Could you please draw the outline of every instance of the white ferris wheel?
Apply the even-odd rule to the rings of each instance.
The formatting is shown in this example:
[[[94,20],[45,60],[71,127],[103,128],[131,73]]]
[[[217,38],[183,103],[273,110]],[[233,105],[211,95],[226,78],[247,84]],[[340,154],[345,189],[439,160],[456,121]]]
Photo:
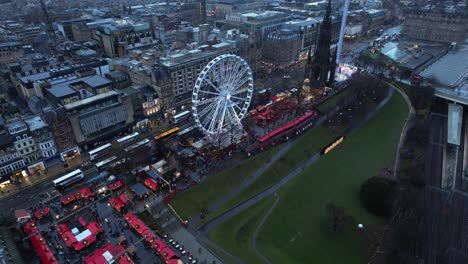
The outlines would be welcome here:
[[[206,65],[199,75],[196,81],[192,96],[192,112],[195,120],[195,124],[207,135],[212,136],[217,136],[227,131],[234,126],[240,125],[240,121],[244,116],[248,109],[253,93],[253,77],[252,72],[248,64],[241,57],[230,54],[225,54],[215,58]]]

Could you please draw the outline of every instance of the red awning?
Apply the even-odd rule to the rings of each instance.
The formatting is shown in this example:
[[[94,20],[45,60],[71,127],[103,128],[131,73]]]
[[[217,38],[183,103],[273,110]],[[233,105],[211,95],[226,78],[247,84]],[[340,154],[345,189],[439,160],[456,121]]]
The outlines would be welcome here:
[[[80,189],[76,194],[77,197],[81,199],[86,199],[92,196],[93,194],[93,192],[87,187],[83,187],[85,188]]]
[[[147,230],[143,231],[141,235],[144,237],[147,237],[144,239],[148,242],[152,242],[155,238],[155,235],[154,234],[150,229],[145,229]]]
[[[73,244],[77,243],[77,240],[74,234],[70,231],[65,231],[61,236],[67,247],[69,247],[73,246]]]
[[[145,185],[149,188],[154,191],[157,189],[158,185],[158,183],[151,178],[147,178],[144,182]]]
[[[127,223],[131,224],[136,218],[136,216],[132,213],[128,213],[124,215],[124,219],[128,222]]]
[[[163,249],[162,249],[160,253],[164,259],[165,261],[169,261],[172,258],[176,256],[174,252],[170,249],[167,247]]]
[[[29,235],[31,235],[33,233],[39,232],[38,231],[37,225],[35,220],[32,221],[30,221],[25,224],[23,228],[25,232]]]
[[[96,241],[96,237],[94,235],[90,235],[84,239],[74,244],[73,246],[76,251],[79,251],[91,244],[95,242]]]
[[[69,228],[67,224],[65,223],[59,223],[57,227],[57,230],[60,235],[69,230]]]
[[[125,208],[125,204],[118,198],[114,197],[109,200],[109,201],[113,208],[120,212],[120,211],[124,206]]]
[[[161,240],[159,239],[157,239],[153,241],[151,245],[151,248],[155,249],[159,254],[161,250],[167,247],[165,243]]]
[[[42,245],[46,245],[46,242],[43,237],[39,232],[38,234],[31,236],[30,239],[33,246],[33,247],[37,249],[38,248]]]
[[[34,216],[38,219],[40,219],[45,216],[49,214],[49,209],[50,208],[47,207],[43,208],[34,212]]]
[[[111,190],[115,190],[121,188],[123,185],[122,181],[120,180],[117,181],[108,185],[109,189]]]
[[[66,205],[72,202],[76,199],[75,194],[70,194],[67,196],[65,196],[61,198],[61,200],[62,204]]]
[[[124,193],[122,193],[119,197],[120,200],[125,204],[127,204],[130,200],[130,199],[126,193],[125,191]]]
[[[134,263],[130,258],[129,256],[125,255],[123,256],[119,259],[119,264],[134,264]]]
[[[101,226],[95,222],[90,222],[87,227],[88,230],[94,235],[96,235],[102,232],[103,231]]]
[[[86,227],[86,223],[87,224],[85,220],[81,217],[81,216],[77,218],[78,221],[80,225],[84,227],[85,225]]]

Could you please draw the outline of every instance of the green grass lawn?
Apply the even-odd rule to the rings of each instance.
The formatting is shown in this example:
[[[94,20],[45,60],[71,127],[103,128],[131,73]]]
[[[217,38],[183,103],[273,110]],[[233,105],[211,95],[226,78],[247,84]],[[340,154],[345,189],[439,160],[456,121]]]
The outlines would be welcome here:
[[[343,127],[338,127],[320,126],[310,130],[304,135],[297,139],[297,140],[288,152],[249,185],[235,196],[210,214],[206,215],[204,219],[200,222],[200,226],[206,223],[213,218],[238,204],[246,199],[271,186],[291,171],[310,156],[317,152],[325,145],[330,142],[344,131]]]
[[[227,193],[230,189],[239,185],[245,179],[256,171],[256,169],[269,160],[279,149],[278,148],[274,148],[268,150],[248,159],[240,165],[233,167],[218,174],[209,177],[199,184],[182,193],[179,194],[172,200],[171,204],[181,216],[182,218],[187,219],[191,216],[201,211],[218,198]]]
[[[347,96],[348,96],[351,91],[351,89],[346,89],[341,92],[335,95],[323,102],[318,105],[317,108],[320,112],[325,113],[329,112],[331,110],[336,106],[338,102]]]
[[[360,121],[367,113],[371,109],[375,108],[375,102],[370,101],[362,106],[360,110],[356,111],[354,119],[338,125],[322,125],[307,131],[305,135],[300,136],[288,152],[254,181],[239,193],[217,209],[207,215],[200,221],[199,226],[201,226],[218,215],[271,186],[277,182],[319,150],[344,132],[346,128],[350,127],[356,122]]]
[[[361,223],[369,227],[381,225],[384,220],[370,215],[361,205],[358,199],[358,192],[360,185],[365,179],[378,174],[379,170],[384,167],[393,167],[396,149],[408,109],[403,99],[399,94],[395,93],[381,112],[363,127],[348,137],[342,144],[308,168],[279,191],[281,199],[262,229],[257,243],[263,253],[274,263],[366,263],[367,249],[362,234],[358,234],[350,228],[335,238],[328,238],[321,225],[325,216],[325,205],[330,202],[345,208],[345,213],[352,216],[357,223]],[[216,242],[221,244],[226,249],[242,258],[238,251],[252,252],[253,249],[245,249],[254,231],[246,234],[246,230],[254,230],[255,228],[240,228],[241,223],[261,221],[261,213],[254,213],[260,209],[251,208],[211,231],[210,236]],[[251,262],[249,253],[246,263],[258,263]],[[237,237],[244,237],[242,242]]]
[[[275,199],[271,196],[258,203],[249,209],[243,212],[218,226],[216,229],[209,233],[208,237],[213,241],[215,241],[224,248],[247,263],[262,263],[262,261],[253,249],[251,240],[256,228],[264,215],[273,204]]]

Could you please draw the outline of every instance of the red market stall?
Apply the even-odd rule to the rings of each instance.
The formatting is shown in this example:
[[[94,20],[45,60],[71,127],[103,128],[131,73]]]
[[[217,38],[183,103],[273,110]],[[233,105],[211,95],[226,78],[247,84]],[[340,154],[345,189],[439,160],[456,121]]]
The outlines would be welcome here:
[[[66,205],[76,200],[76,198],[75,194],[68,194],[70,195],[61,198],[61,201],[63,205]]]
[[[34,219],[33,221],[27,222],[23,227],[24,231],[29,235],[34,234],[32,233],[37,233],[39,231],[37,227],[36,221]]]
[[[87,187],[83,187],[83,188],[79,190],[76,194],[77,199],[87,199],[91,197],[92,195],[93,197],[93,192]]]
[[[173,258],[174,257],[176,257],[175,253],[170,249],[167,247],[165,248],[163,248],[160,253],[162,257],[163,257],[166,262]]]
[[[50,211],[48,207],[44,207],[46,208],[43,208],[34,212],[34,216],[38,219],[40,219],[49,214]]]
[[[143,231],[141,235],[146,238],[145,239],[146,241],[152,243],[152,241],[156,238],[155,234],[151,231],[152,230],[146,229],[146,231]]]
[[[122,256],[119,260],[119,264],[134,264],[134,263],[129,256],[126,255]]]
[[[81,217],[81,216],[77,218],[78,223],[82,226],[83,226],[83,227],[87,225],[86,221]]]
[[[125,192],[123,193],[119,196],[119,199],[125,204],[126,204],[131,200],[130,197],[129,198],[126,192]]]
[[[102,227],[98,224],[95,222],[90,222],[87,227],[90,232],[94,235],[95,235],[95,236],[103,231]]]
[[[84,248],[93,243],[96,241],[96,237],[93,235],[89,235],[91,236],[88,236],[84,239],[74,244],[73,246],[76,251],[80,251]]]
[[[156,191],[158,187],[158,183],[151,178],[147,178],[144,182],[145,186],[146,186],[152,190],[152,191]]]
[[[124,218],[128,224],[130,224],[136,219],[137,219],[135,215],[132,213],[128,213],[124,215]]]
[[[69,228],[67,224],[65,223],[59,223],[57,226],[57,231],[61,236],[64,232],[69,231]]]
[[[167,247],[163,241],[159,239],[157,239],[153,241],[151,245],[151,248],[155,249],[158,253],[160,253],[162,249],[166,248]]]
[[[120,180],[117,181],[108,185],[108,188],[113,191],[114,190],[116,190],[122,187],[123,186],[123,182]]]
[[[46,245],[42,245],[41,247],[37,248],[36,249],[37,252],[40,258],[42,263],[47,264],[57,264],[59,263],[53,254],[50,250],[50,248]]]
[[[120,258],[121,259],[126,257],[125,253],[125,249],[121,246],[119,245],[115,246],[109,243],[103,247],[98,249],[90,256],[85,257],[84,260],[86,264],[100,264],[115,263],[116,260],[119,260],[119,263],[134,263],[132,262],[120,262]]]
[[[74,234],[70,231],[65,231],[61,236],[63,241],[64,241],[67,247],[71,247],[77,242],[78,242]]]
[[[109,200],[111,201],[109,201],[113,208],[119,212],[120,212],[123,207],[125,207],[125,204],[118,198],[114,197]]]

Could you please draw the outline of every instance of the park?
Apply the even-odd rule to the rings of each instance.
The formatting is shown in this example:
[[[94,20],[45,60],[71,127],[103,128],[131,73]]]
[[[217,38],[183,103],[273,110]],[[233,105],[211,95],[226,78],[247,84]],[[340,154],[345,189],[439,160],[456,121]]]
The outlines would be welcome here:
[[[408,107],[401,95],[389,88],[388,93],[378,100],[371,100],[380,96],[364,93],[364,97],[321,124],[316,126],[294,141],[272,148],[205,180],[190,190],[176,197],[172,204],[181,215],[196,222],[194,228],[206,233],[209,239],[225,250],[211,249],[228,263],[236,263],[238,259],[246,263],[261,263],[264,255],[272,263],[363,263],[369,256],[369,233],[379,229],[385,224],[386,219],[375,216],[367,212],[361,204],[358,197],[360,185],[367,179],[378,174],[382,168],[393,168],[396,153],[401,131],[408,115]],[[242,212],[214,227],[205,229],[213,221],[245,201],[276,186],[275,184],[304,164],[308,165],[284,185],[278,186],[274,195],[270,195]],[[330,213],[329,207],[342,208],[342,215],[350,221],[341,221],[339,227],[331,233],[327,226]],[[346,132],[346,139],[326,155],[313,162],[307,162],[323,147]],[[238,188],[240,184],[253,174],[265,163],[269,163],[268,167],[245,187]],[[231,190],[236,188],[240,189],[216,207],[210,208],[210,204],[219,199]],[[365,228],[356,228],[356,224],[359,224]],[[368,112],[375,112],[371,117]]]

